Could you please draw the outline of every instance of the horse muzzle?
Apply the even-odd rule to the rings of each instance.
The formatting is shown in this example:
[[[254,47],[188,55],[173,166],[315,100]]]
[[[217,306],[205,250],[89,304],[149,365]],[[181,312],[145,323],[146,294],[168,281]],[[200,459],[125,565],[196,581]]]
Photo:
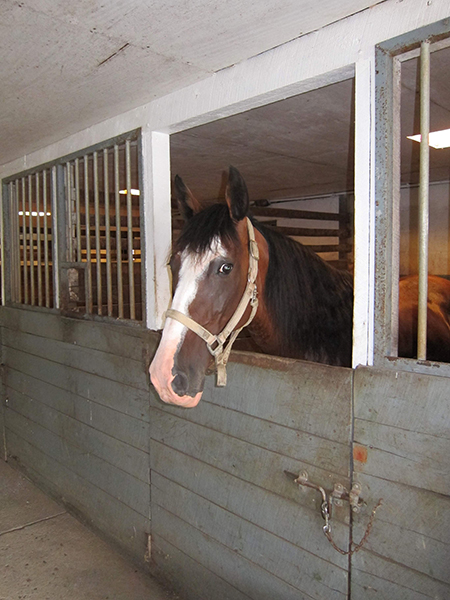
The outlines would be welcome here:
[[[182,365],[178,364],[179,357],[177,354],[176,342],[161,344],[150,366],[149,370],[152,383],[163,402],[188,408],[195,407],[201,399],[203,391],[204,375],[201,368],[198,372],[196,368],[194,373],[188,365]]]
[[[153,361],[150,367],[150,375],[152,383],[161,399],[166,403],[189,408],[195,407],[199,402],[203,392],[201,391],[197,393],[193,396],[186,393],[188,385],[187,382],[187,376],[183,373],[170,374],[170,377],[164,377]]]

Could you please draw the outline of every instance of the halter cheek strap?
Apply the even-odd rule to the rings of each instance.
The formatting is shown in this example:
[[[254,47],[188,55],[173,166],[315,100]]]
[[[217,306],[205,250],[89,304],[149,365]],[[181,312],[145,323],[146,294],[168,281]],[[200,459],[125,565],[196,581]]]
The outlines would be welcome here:
[[[218,335],[213,334],[186,314],[171,308],[166,311],[166,318],[175,319],[195,333],[206,342],[209,352],[214,356],[217,374],[217,386],[224,387],[227,381],[226,367],[233,344],[239,334],[254,319],[258,306],[256,279],[258,271],[259,252],[255,237],[254,229],[251,221],[247,217],[247,225],[249,240],[249,264],[247,282],[243,295],[234,313],[225,327]],[[236,329],[236,328],[250,303],[251,311],[249,318],[245,324]]]

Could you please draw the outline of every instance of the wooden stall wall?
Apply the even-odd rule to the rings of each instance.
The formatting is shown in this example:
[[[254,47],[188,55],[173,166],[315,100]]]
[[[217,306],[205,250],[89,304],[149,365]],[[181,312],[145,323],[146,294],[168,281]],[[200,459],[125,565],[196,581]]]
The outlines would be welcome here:
[[[398,600],[445,599],[450,597],[450,539],[445,525],[450,514],[448,378],[364,367],[353,370],[237,352],[232,354],[227,388],[215,388],[214,376],[208,376],[203,399],[195,410],[163,405],[149,384],[147,369],[159,336],[142,328],[60,317],[52,312],[1,307],[0,333],[3,344],[3,381],[2,412],[8,457],[43,488],[48,490],[142,563],[149,548],[152,568],[190,600],[236,600],[361,599],[394,598]],[[333,508],[332,533],[336,543],[345,550],[350,540],[361,541],[372,509],[380,497],[384,499],[363,548],[350,559],[334,550],[323,534],[319,492],[297,486],[284,473],[308,472],[309,480],[331,491],[337,481],[349,489],[352,477],[361,484],[365,508],[350,520],[348,503]]]
[[[214,376],[208,377],[204,394],[197,408],[189,410],[163,405],[153,397],[150,408],[152,524],[152,556],[161,571],[190,599],[244,600],[297,600],[301,598],[347,599],[348,575],[348,558],[337,553],[322,534],[321,497],[317,491],[299,488],[284,474],[285,469],[294,473],[307,470],[310,480],[330,490],[336,480],[348,487],[350,479],[350,451],[352,370],[290,360],[234,353],[233,360],[240,360],[229,365],[227,388],[215,388]],[[349,547],[348,505],[336,510],[333,534],[340,547]]]
[[[190,599],[252,599],[347,598],[348,559],[335,552],[323,536],[319,494],[313,490],[300,489],[284,473],[306,470],[311,480],[331,490],[336,479],[348,488],[350,478],[352,370],[236,353],[229,367],[229,383],[226,389],[215,388],[213,376],[208,377],[204,397],[197,408],[188,410],[167,406],[157,398],[148,381],[147,369],[159,336],[139,328],[62,317],[54,313],[3,307],[0,311],[0,329],[3,341],[4,390],[3,403],[8,459],[142,563],[150,547],[153,568]],[[349,546],[349,510],[345,507],[336,510],[333,534],[340,547]]]
[[[355,406],[354,440],[359,452],[355,452],[355,477],[362,485],[367,503],[371,507],[382,497],[383,504],[377,513],[375,524],[366,545],[352,560],[351,600],[372,600],[388,598],[398,600],[424,600],[428,598],[443,600],[450,598],[450,535],[446,524],[450,516],[450,481],[449,458],[450,453],[449,378],[394,371],[359,368],[355,372],[354,398]],[[356,540],[363,536],[365,524],[357,515],[354,527]]]
[[[148,440],[148,388],[147,368],[149,359],[144,348],[154,351],[157,336],[144,333],[142,329],[66,318],[48,312],[2,308],[0,312],[0,327],[3,343],[4,394],[2,398],[8,460],[15,463],[42,487],[58,497],[138,560],[143,561],[150,529],[149,511],[150,503]]]

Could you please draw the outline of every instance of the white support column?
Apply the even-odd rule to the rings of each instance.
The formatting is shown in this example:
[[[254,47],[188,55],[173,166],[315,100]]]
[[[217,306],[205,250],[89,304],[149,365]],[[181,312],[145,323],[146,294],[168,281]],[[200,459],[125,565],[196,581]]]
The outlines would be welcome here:
[[[373,336],[374,330],[375,240],[375,188],[374,184],[375,168],[374,162],[375,150],[375,57],[373,53],[357,62],[355,72],[355,187],[354,226],[355,230],[354,249],[354,289],[353,366],[373,364],[374,342]]]
[[[160,329],[163,324],[163,315],[169,306],[171,295],[167,260],[171,246],[171,214],[170,191],[170,135],[153,131],[143,128],[142,133],[142,165],[143,205],[141,211],[143,220],[145,241],[144,252],[146,319],[145,323],[148,329]]]
[[[5,242],[4,219],[4,209],[3,205],[4,199],[4,189],[3,185],[0,185],[0,251],[0,259],[1,263],[0,267],[1,271],[1,288],[0,292],[1,298],[1,305],[6,305],[6,300],[5,296],[6,294],[5,278],[6,273],[5,264],[6,255],[5,250]]]

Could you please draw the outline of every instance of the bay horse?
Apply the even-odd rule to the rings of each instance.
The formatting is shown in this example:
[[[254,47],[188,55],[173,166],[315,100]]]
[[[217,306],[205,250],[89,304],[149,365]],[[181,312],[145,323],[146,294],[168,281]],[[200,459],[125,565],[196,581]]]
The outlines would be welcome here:
[[[245,181],[237,169],[230,167],[226,195],[226,204],[216,204],[204,209],[177,175],[174,193],[186,222],[178,239],[174,244],[170,261],[174,293],[171,309],[167,311],[161,342],[150,366],[151,381],[163,401],[186,407],[195,407],[201,398],[206,372],[214,356],[221,386],[225,380],[225,366],[232,343],[240,330],[246,325],[253,340],[263,353],[341,366],[351,367],[352,349],[353,277],[349,272],[337,270],[305,246],[248,217],[250,208],[249,197]],[[428,333],[429,360],[450,361],[450,281],[436,277],[429,277]],[[417,278],[411,277],[400,280],[399,341],[399,356],[413,357],[417,338]]]

